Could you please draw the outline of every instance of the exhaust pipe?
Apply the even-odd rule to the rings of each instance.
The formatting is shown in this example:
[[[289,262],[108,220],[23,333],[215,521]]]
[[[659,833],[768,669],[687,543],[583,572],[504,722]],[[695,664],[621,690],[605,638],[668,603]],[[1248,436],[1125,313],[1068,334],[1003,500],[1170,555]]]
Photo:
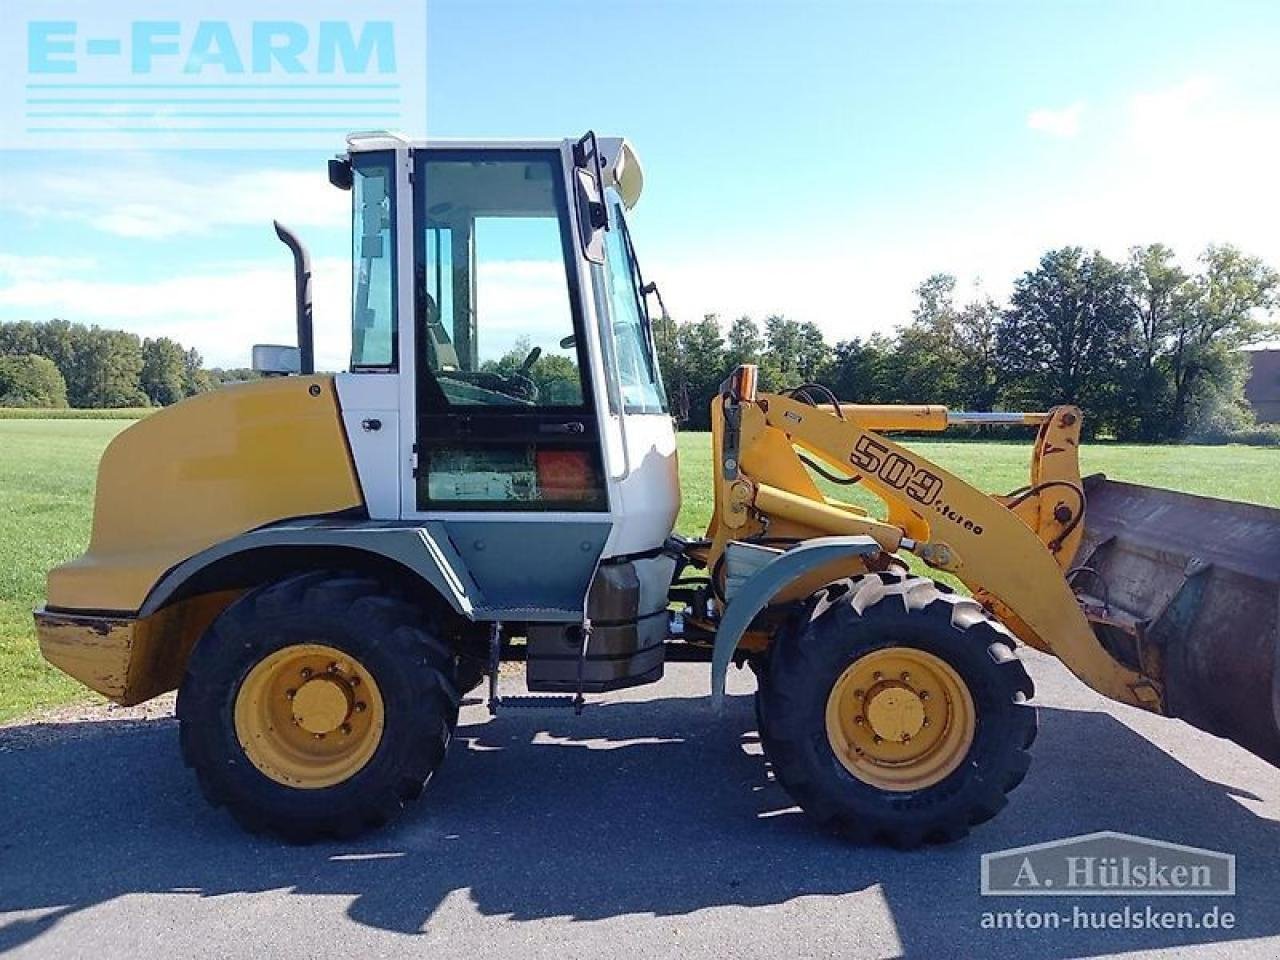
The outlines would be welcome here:
[[[295,282],[295,301],[297,332],[301,374],[315,374],[313,330],[313,306],[311,284],[311,266],[309,253],[305,246],[294,232],[277,221],[273,221],[277,236],[291,250],[294,260]]]

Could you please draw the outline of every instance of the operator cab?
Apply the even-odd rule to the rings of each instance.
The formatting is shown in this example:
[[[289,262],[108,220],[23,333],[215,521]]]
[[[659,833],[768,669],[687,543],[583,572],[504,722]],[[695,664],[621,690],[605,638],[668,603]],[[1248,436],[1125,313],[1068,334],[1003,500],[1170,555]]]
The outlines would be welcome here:
[[[591,640],[587,690],[659,677],[673,558],[663,553],[679,508],[675,436],[660,375],[646,293],[625,217],[642,193],[643,173],[631,145],[617,138],[515,142],[410,142],[388,134],[353,135],[346,155],[331,163],[330,179],[353,194],[353,310],[351,370],[335,378],[346,431],[371,519],[422,523],[453,546],[487,604],[502,607],[501,621],[547,622],[528,628],[531,686],[553,690],[576,671],[578,640],[565,626],[588,620],[608,621]]]

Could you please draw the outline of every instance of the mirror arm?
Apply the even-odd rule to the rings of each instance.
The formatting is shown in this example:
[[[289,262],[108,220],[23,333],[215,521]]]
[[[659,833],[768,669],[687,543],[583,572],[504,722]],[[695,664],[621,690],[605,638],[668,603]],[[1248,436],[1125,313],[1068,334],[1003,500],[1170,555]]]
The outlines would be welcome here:
[[[669,319],[669,314],[666,307],[660,290],[656,282],[648,282],[641,289],[642,295],[646,296],[653,295],[657,298],[661,311],[661,315],[664,320]]]
[[[604,201],[605,186],[603,168],[597,138],[593,130],[589,130],[574,144],[573,155],[575,166],[588,171],[593,176],[600,199],[590,205],[590,225],[592,229],[611,230],[611,225],[607,206]],[[589,152],[587,146],[588,142],[590,146]]]
[[[598,143],[594,131],[589,131],[572,146],[572,155],[574,191],[573,204],[576,210],[576,219],[581,237],[582,251],[586,258],[594,264],[602,264],[605,258],[603,232],[610,229],[610,217],[604,194],[604,178]]]

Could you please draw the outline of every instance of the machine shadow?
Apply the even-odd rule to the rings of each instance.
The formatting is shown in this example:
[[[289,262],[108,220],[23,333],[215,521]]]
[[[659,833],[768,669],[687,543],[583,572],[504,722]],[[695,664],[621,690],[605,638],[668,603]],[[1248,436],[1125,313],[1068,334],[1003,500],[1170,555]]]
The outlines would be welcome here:
[[[1280,908],[1270,893],[1280,887],[1276,825],[1241,806],[1223,786],[1203,779],[1106,714],[1044,709],[1033,771],[1003,814],[960,844],[908,853],[847,846],[815,829],[768,778],[759,757],[750,697],[734,696],[720,715],[703,698],[590,705],[584,714],[511,710],[490,722],[479,708],[468,708],[446,766],[419,803],[393,828],[352,843],[291,847],[241,834],[225,814],[207,808],[178,758],[173,720],[0,730],[0,801],[6,828],[0,839],[0,912],[30,911],[0,926],[0,952],[37,939],[68,914],[132,893],[219,894],[287,888],[297,893],[352,896],[349,917],[360,924],[431,937],[433,914],[447,895],[465,889],[480,914],[523,920],[563,916],[583,921],[634,914],[679,915],[722,905],[779,904],[801,896],[847,894],[878,885],[889,906],[905,955],[948,954],[960,934],[970,943],[985,911],[1070,905],[1071,900],[984,898],[978,894],[980,853],[1102,829],[1114,829],[1238,854],[1238,897],[1156,900],[1157,908],[1200,910],[1217,902],[1239,918],[1233,931],[992,931],[990,954],[1077,957],[1086,942],[1119,951],[1280,934]],[[1082,906],[1117,908],[1121,900],[1095,900]]]

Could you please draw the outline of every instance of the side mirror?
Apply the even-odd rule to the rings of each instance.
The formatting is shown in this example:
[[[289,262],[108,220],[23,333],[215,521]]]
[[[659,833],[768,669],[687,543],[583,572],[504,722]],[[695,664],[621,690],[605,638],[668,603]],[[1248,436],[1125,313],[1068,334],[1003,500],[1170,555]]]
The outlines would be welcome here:
[[[573,147],[573,158],[575,170],[575,203],[581,235],[584,256],[592,263],[601,264],[605,261],[604,232],[610,228],[608,211],[604,198],[604,186],[603,169],[595,132],[589,131]]]
[[[297,346],[274,345],[260,345],[252,347],[252,370],[264,376],[280,376],[295,375],[301,372],[301,351]]]
[[[338,157],[329,160],[328,168],[329,180],[332,185],[345,191],[351,190],[353,185],[353,168],[350,159],[346,157]]]

